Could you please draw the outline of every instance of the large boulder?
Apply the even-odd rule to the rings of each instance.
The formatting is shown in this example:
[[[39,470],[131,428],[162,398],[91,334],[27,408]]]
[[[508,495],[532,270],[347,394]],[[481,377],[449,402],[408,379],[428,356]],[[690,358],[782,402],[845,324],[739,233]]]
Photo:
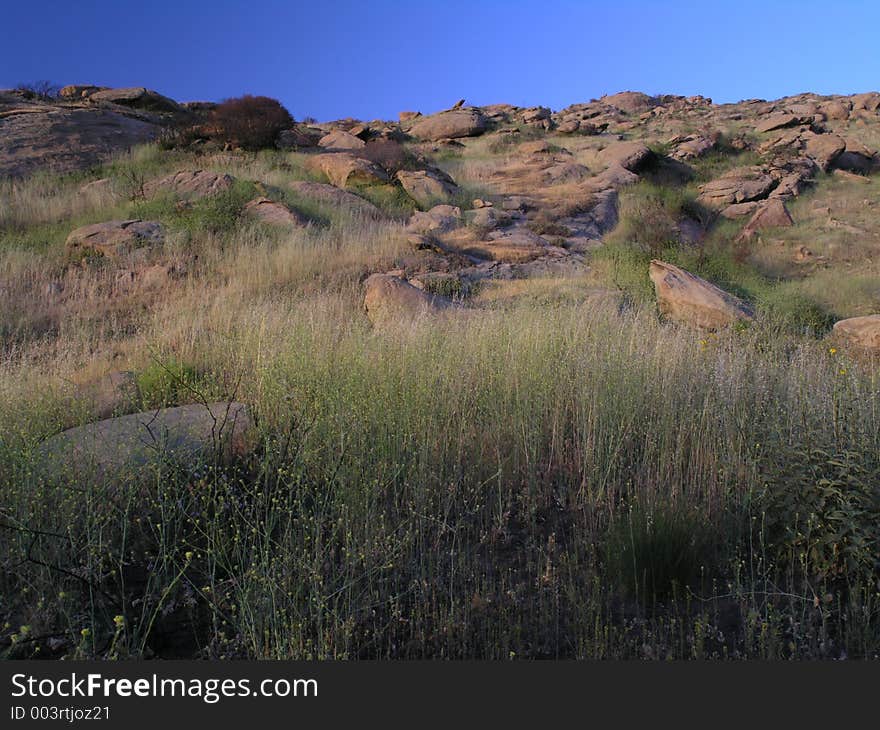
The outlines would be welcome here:
[[[452,301],[443,297],[432,295],[396,276],[388,274],[372,274],[365,282],[365,290],[364,307],[373,325],[381,325],[404,319],[410,319],[428,314],[434,314],[457,307]]]
[[[421,234],[438,234],[448,232],[455,229],[461,224],[462,214],[459,207],[445,204],[435,206],[427,211],[416,211],[410,218],[407,223],[406,229],[408,233]]]
[[[750,307],[742,301],[699,277],[676,266],[657,260],[651,260],[649,274],[654,285],[660,314],[671,320],[706,329],[721,329],[739,321],[748,321],[754,319],[754,314]]]
[[[805,146],[805,151],[808,157],[814,160],[823,171],[827,171],[839,156],[846,150],[847,144],[846,140],[834,134],[821,134],[808,137]]]
[[[312,148],[318,146],[319,141],[325,136],[322,130],[311,128],[304,125],[295,125],[294,127],[281,131],[276,140],[276,145],[279,149],[286,150],[294,150],[302,148]]]
[[[729,205],[763,199],[776,185],[774,178],[760,167],[750,167],[748,168],[736,168],[717,179],[700,186],[701,193],[698,199],[703,204],[716,208],[725,208]]]
[[[287,185],[297,196],[316,203],[342,209],[368,217],[379,218],[384,217],[384,213],[372,203],[351,192],[340,189],[330,184],[305,181],[293,181]]]
[[[479,109],[471,108],[461,108],[442,112],[430,116],[417,118],[409,129],[411,135],[420,139],[435,141],[443,139],[454,139],[481,135],[489,127],[486,119]]]
[[[851,96],[852,108],[856,110],[863,110],[873,112],[880,110],[880,93],[876,92],[869,92],[858,94]]]
[[[458,189],[451,177],[439,170],[432,169],[415,171],[400,170],[395,176],[407,194],[422,208],[429,208],[434,205],[448,202],[457,194]]]
[[[614,142],[599,152],[599,160],[608,167],[618,166],[632,172],[638,172],[653,156],[652,151],[645,145],[639,142],[629,141],[625,142]]]
[[[768,200],[758,205],[753,215],[746,226],[747,236],[752,232],[768,228],[789,227],[793,225],[793,221],[789,212],[785,204],[782,200],[777,198]]]
[[[40,473],[52,480],[81,480],[87,476],[117,480],[136,481],[142,477],[144,466],[162,461],[188,470],[200,464],[226,463],[249,452],[254,444],[253,433],[254,422],[246,405],[234,401],[208,404],[195,404],[138,413],[104,420],[67,430],[47,440],[40,446]]]
[[[323,173],[332,184],[340,188],[345,188],[352,185],[370,185],[381,184],[389,182],[389,178],[387,174],[380,166],[373,162],[345,152],[319,154],[310,158],[308,163],[311,169]]]
[[[162,178],[146,182],[143,187],[145,197],[152,197],[163,192],[169,192],[180,196],[198,198],[206,197],[229,189],[235,181],[234,177],[228,174],[214,172],[206,170],[182,170]]]
[[[835,323],[832,334],[837,339],[847,344],[853,345],[859,348],[876,352],[880,352],[880,313],[841,320]]]
[[[89,102],[103,102],[150,111],[167,112],[181,111],[181,107],[175,101],[156,92],[142,87],[129,87],[95,91],[88,96]]]
[[[607,105],[628,114],[639,114],[649,110],[658,104],[652,97],[641,92],[627,91],[602,97],[601,101]]]
[[[829,120],[848,120],[852,106],[852,102],[847,99],[835,99],[823,103],[819,105],[819,111]]]
[[[244,212],[262,223],[273,226],[294,228],[307,226],[308,221],[305,217],[283,204],[264,197],[260,197],[250,201],[245,205]]]
[[[162,243],[164,239],[163,227],[159,222],[134,219],[110,221],[80,227],[71,232],[66,239],[66,247],[69,253],[93,252],[110,258],[130,252],[134,249]]]

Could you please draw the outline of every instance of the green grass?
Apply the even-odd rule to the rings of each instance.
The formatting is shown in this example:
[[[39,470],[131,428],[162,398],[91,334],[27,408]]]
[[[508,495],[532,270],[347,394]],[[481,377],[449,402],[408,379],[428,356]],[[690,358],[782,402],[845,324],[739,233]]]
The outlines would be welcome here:
[[[877,652],[876,589],[854,572],[850,582],[791,563],[755,526],[763,521],[761,496],[782,450],[805,443],[862,453],[877,453],[877,393],[870,375],[830,357],[819,345],[790,338],[764,338],[759,330],[721,335],[706,346],[689,332],[663,330],[649,310],[625,314],[584,304],[537,312],[530,306],[379,338],[355,321],[290,315],[281,338],[243,371],[239,396],[256,404],[264,440],[253,458],[233,470],[207,473],[198,480],[158,469],[112,499],[99,482],[84,492],[64,492],[27,478],[28,437],[2,452],[5,493],[3,547],[11,566],[2,579],[5,602],[9,656],[33,655],[18,626],[61,633],[70,656],[354,657],[780,657],[865,656]],[[243,316],[213,343],[202,342],[198,355],[233,380],[260,335]],[[875,546],[873,533],[856,524],[860,539]],[[776,515],[794,530],[796,511]]]

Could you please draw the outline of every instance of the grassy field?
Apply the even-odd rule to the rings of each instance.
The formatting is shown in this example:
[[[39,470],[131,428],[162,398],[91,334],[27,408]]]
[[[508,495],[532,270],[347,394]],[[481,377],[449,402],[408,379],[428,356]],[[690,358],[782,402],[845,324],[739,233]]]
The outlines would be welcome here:
[[[767,247],[737,259],[721,225],[703,251],[675,250],[651,235],[667,211],[688,203],[689,190],[663,196],[645,182],[624,193],[621,224],[583,277],[491,283],[473,296],[480,316],[452,316],[376,332],[363,314],[361,281],[368,272],[387,270],[409,254],[398,222],[369,220],[295,199],[283,186],[306,175],[300,154],[267,153],[198,159],[199,166],[231,173],[240,180],[227,194],[182,209],[170,198],[144,202],[136,193],[143,181],[192,162],[182,155],[145,147],[92,176],[0,183],[0,475],[0,649],[5,657],[406,658],[876,658],[880,652],[880,393],[876,361],[851,358],[822,338],[831,318],[861,314],[878,293],[872,269],[830,268],[782,276]],[[131,483],[45,484],[33,469],[41,439],[92,418],[73,385],[110,369],[135,371],[145,408],[178,404],[199,394],[248,402],[257,416],[261,442],[251,457],[229,469],[173,470],[158,465]],[[176,262],[181,273],[158,291],[119,292],[114,265],[101,261],[70,262],[63,241],[76,225],[123,217],[160,219],[170,232],[160,260]],[[763,317],[751,327],[709,335],[658,322],[647,277],[647,260],[657,251],[755,301]],[[319,223],[282,234],[245,219],[240,212],[255,190],[256,180]],[[827,179],[793,211],[805,225],[789,235],[806,237],[823,196],[849,196],[857,183]],[[487,171],[479,161],[454,164],[462,182],[479,186]],[[96,176],[110,176],[110,190],[84,197],[78,187]],[[880,198],[877,180],[859,189],[861,197]],[[376,200],[400,216],[399,201]]]

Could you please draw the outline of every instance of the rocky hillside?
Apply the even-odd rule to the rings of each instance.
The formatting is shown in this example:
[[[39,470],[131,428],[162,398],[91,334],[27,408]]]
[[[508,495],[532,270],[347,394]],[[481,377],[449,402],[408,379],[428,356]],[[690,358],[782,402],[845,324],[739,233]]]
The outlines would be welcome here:
[[[398,120],[295,122],[273,99],[243,98],[236,112],[258,103],[282,123],[257,145],[248,134],[266,115],[222,117],[212,103],[181,104],[151,90],[70,86],[56,100],[10,91],[0,93],[0,503],[0,593],[18,597],[0,607],[0,649],[13,656],[376,658],[403,657],[877,657],[877,573],[880,406],[876,382],[880,330],[880,93],[714,104],[710,99],[625,92],[561,109],[455,105],[438,113],[401,112]]]

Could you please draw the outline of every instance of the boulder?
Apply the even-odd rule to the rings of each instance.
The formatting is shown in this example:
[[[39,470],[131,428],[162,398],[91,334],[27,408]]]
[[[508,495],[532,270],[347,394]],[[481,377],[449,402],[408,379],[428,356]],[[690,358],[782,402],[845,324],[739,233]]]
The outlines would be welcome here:
[[[305,217],[281,203],[273,201],[264,197],[260,197],[248,202],[244,208],[245,213],[268,225],[286,227],[305,227],[309,222]]]
[[[819,111],[827,120],[848,120],[852,106],[852,102],[846,99],[836,99],[819,104]]]
[[[451,177],[439,170],[433,169],[414,171],[400,170],[395,177],[409,196],[422,208],[428,208],[439,203],[445,203],[451,200],[457,194],[458,189]]]
[[[142,87],[129,87],[125,88],[108,89],[97,91],[88,96],[89,102],[103,102],[150,111],[167,112],[181,111],[181,107],[175,101],[156,92]]]
[[[406,227],[407,232],[421,234],[448,232],[458,227],[461,222],[461,209],[455,206],[442,204],[423,212],[417,211],[410,218]]]
[[[363,149],[366,145],[364,141],[355,135],[345,131],[336,129],[330,132],[321,138],[318,143],[319,146],[329,151],[355,151]]]
[[[676,142],[675,147],[669,157],[680,161],[702,157],[714,148],[718,139],[712,136],[696,135],[690,135]]]
[[[113,257],[127,253],[137,248],[163,243],[164,235],[162,226],[159,222],[134,219],[111,221],[84,226],[76,229],[69,234],[65,244],[69,253],[94,252],[104,256]]]
[[[316,147],[321,139],[325,136],[322,130],[312,128],[302,125],[297,125],[294,127],[280,132],[276,140],[276,147],[283,150],[294,150],[302,148],[312,148]]]
[[[87,475],[119,481],[137,481],[146,476],[143,470],[146,465],[162,462],[174,464],[183,469],[190,469],[200,464],[225,463],[249,453],[254,444],[253,434],[254,422],[246,405],[234,402],[195,404],[149,411],[107,419],[67,430],[45,441],[40,447],[40,472],[50,480],[81,480]]]
[[[146,182],[143,187],[145,197],[152,197],[163,192],[168,192],[185,197],[200,198],[209,196],[229,189],[236,180],[230,174],[212,172],[207,170],[181,170],[165,177]]]
[[[632,172],[638,172],[653,156],[652,151],[645,145],[639,142],[614,142],[599,152],[599,160],[608,167],[618,166]]]
[[[780,129],[797,125],[802,123],[802,118],[796,115],[786,112],[780,112],[771,114],[759,122],[755,127],[755,131],[759,133],[765,133],[774,130]]]
[[[863,316],[840,320],[834,324],[832,334],[835,338],[847,344],[871,351],[880,352],[880,314]]]
[[[748,168],[736,168],[717,179],[700,186],[701,195],[697,199],[705,205],[716,208],[725,208],[731,204],[753,201],[766,197],[776,184],[772,176],[760,167],[750,167]]]
[[[385,274],[372,274],[365,282],[365,290],[364,307],[373,325],[381,325],[394,321],[442,312],[456,306],[451,300],[429,294],[396,276]]]
[[[73,84],[63,86],[59,91],[59,97],[69,100],[78,100],[87,98],[96,92],[105,90],[107,87],[88,85]]]
[[[783,227],[789,227],[793,225],[793,222],[789,212],[783,201],[779,199],[772,199],[759,204],[752,217],[746,225],[746,230],[751,231],[755,231],[768,228]]]
[[[600,100],[607,105],[628,114],[639,114],[649,110],[657,105],[656,101],[651,97],[641,92],[627,91],[603,97]]]
[[[361,215],[374,218],[384,218],[384,213],[372,203],[357,195],[328,184],[305,181],[292,181],[287,186],[297,195],[303,198],[317,203],[343,209]]]
[[[312,169],[323,173],[332,184],[340,188],[345,188],[351,185],[368,185],[381,184],[389,182],[389,178],[385,171],[377,164],[349,153],[343,152],[318,154],[310,158],[308,164]]]
[[[754,201],[752,202],[733,204],[726,207],[719,212],[721,216],[728,219],[735,219],[751,215],[757,210],[759,203]]]
[[[805,150],[807,156],[814,160],[819,167],[824,171],[828,170],[841,153],[845,151],[847,143],[843,138],[833,134],[821,134],[809,137],[806,141]]]
[[[426,117],[419,117],[409,129],[409,133],[416,138],[432,141],[443,139],[455,139],[481,135],[488,127],[487,120],[479,110],[474,108],[463,108],[442,112]]]
[[[399,122],[407,122],[422,116],[421,115],[421,112],[415,111],[401,111],[399,114]]]
[[[867,93],[852,95],[851,100],[853,110],[865,110],[871,112],[875,112],[880,110],[880,93],[876,92],[867,92]]]
[[[707,329],[719,329],[730,325],[738,321],[748,321],[754,319],[754,313],[744,302],[706,281],[676,266],[657,260],[651,260],[649,273],[654,286],[661,315],[671,320]]]

